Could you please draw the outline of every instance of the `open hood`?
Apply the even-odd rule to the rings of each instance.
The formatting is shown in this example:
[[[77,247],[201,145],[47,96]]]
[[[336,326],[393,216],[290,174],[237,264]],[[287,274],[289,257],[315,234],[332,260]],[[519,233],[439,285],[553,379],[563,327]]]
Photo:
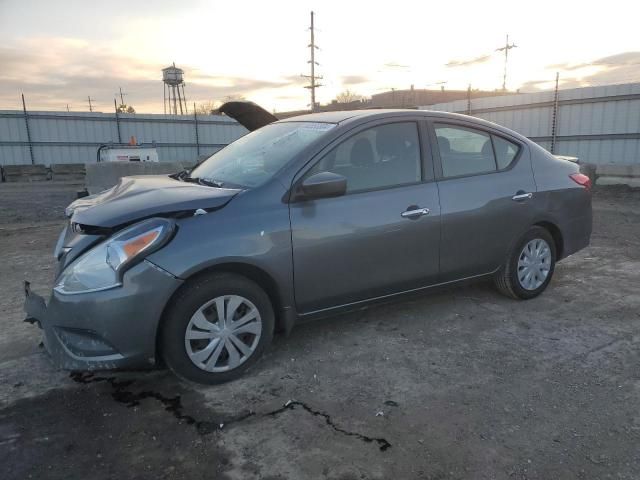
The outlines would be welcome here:
[[[234,119],[250,131],[253,131],[278,120],[275,116],[253,102],[247,101],[232,101],[223,104],[217,111]]]
[[[201,209],[207,211],[220,209],[242,190],[218,188],[183,182],[164,175],[145,175],[121,178],[117,185],[110,189],[95,195],[79,199],[70,204],[66,212],[72,222],[96,227],[110,228],[157,215],[169,215]]]

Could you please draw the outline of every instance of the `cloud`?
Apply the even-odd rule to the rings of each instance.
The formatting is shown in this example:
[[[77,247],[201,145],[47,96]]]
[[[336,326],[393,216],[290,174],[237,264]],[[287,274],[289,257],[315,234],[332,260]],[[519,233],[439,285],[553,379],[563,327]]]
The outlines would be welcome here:
[[[576,64],[566,63],[560,63],[547,66],[547,69],[560,72],[559,84],[562,89],[630,82],[635,82],[640,76],[640,52],[625,52],[605,57],[589,62],[584,62]],[[553,87],[553,80],[549,79],[528,81],[521,86],[521,91],[533,91],[546,90]],[[581,75],[580,70],[586,72]]]
[[[4,85],[0,95],[0,108],[20,108],[20,93],[24,91],[28,108],[62,110],[67,103],[72,110],[88,110],[87,95],[91,96],[98,111],[109,111],[113,110],[113,99],[120,86],[126,94],[125,102],[134,106],[138,112],[163,112],[163,89],[161,79],[161,68],[167,66],[114,53],[106,49],[92,47],[89,43],[77,39],[57,38],[31,38],[13,46],[0,46],[0,82]],[[264,90],[276,90],[301,84],[305,80],[294,76],[272,79],[235,76],[213,75],[187,65],[179,65],[185,72],[185,89],[188,103],[215,100],[231,95],[242,95],[249,98],[252,93]]]
[[[640,52],[634,51],[629,52],[625,52],[601,58],[591,62],[586,62],[574,64],[568,63],[562,63],[550,65],[546,67],[548,69],[572,71],[595,66],[601,66],[612,69],[640,64]]]
[[[369,78],[363,75],[347,75],[341,77],[341,83],[346,86],[352,85],[356,85],[366,83],[370,81]]]
[[[384,67],[391,68],[409,69],[411,68],[410,65],[401,64],[396,62],[390,62],[384,64]]]
[[[493,56],[490,54],[467,60],[452,60],[448,62],[445,66],[450,67],[454,67],[474,65],[479,64],[486,63]]]
[[[538,80],[531,80],[524,83],[517,90],[522,93],[527,93],[548,90],[554,87],[554,81],[549,79],[542,79]]]

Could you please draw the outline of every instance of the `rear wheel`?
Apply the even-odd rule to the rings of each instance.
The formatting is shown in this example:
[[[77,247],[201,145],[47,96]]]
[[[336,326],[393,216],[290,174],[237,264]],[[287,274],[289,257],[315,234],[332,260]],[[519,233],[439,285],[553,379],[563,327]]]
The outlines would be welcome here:
[[[526,232],[514,246],[500,271],[496,274],[495,281],[498,290],[505,295],[518,299],[529,299],[537,296],[544,291],[551,280],[554,271],[556,259],[556,252],[554,240],[550,233],[542,227],[534,226]]]
[[[255,363],[272,340],[274,327],[274,315],[271,303],[267,295],[256,283],[242,276],[223,273],[200,278],[185,286],[166,314],[161,336],[163,358],[170,369],[183,378],[200,383],[213,384],[220,383],[238,378],[245,370]]]

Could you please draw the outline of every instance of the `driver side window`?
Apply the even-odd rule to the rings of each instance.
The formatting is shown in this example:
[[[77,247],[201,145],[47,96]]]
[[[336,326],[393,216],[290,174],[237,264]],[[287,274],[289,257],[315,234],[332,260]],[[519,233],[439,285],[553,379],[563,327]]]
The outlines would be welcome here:
[[[324,156],[305,176],[309,176],[322,171],[328,171],[342,175],[347,179],[347,192],[353,192],[393,187],[400,185],[421,182],[421,158],[417,124],[413,122],[403,122],[376,126],[358,133],[337,146]]]

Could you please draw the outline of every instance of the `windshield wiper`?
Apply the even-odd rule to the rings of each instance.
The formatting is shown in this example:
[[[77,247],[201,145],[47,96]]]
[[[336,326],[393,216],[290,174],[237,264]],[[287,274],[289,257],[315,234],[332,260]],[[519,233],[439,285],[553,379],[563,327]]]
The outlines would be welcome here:
[[[186,176],[182,178],[183,181],[191,183],[197,183],[201,185],[219,188],[223,188],[223,182],[215,181],[216,180],[207,179],[200,177],[194,177]]]
[[[238,184],[230,182],[217,180],[209,178],[201,177],[191,177],[186,175],[179,178],[177,178],[181,181],[191,183],[196,183],[201,185],[213,187],[217,188],[234,189],[246,189],[250,187]]]
[[[174,174],[169,175],[169,177],[183,182],[186,176],[187,178],[193,169],[189,168],[185,169],[183,169],[183,170]]]

